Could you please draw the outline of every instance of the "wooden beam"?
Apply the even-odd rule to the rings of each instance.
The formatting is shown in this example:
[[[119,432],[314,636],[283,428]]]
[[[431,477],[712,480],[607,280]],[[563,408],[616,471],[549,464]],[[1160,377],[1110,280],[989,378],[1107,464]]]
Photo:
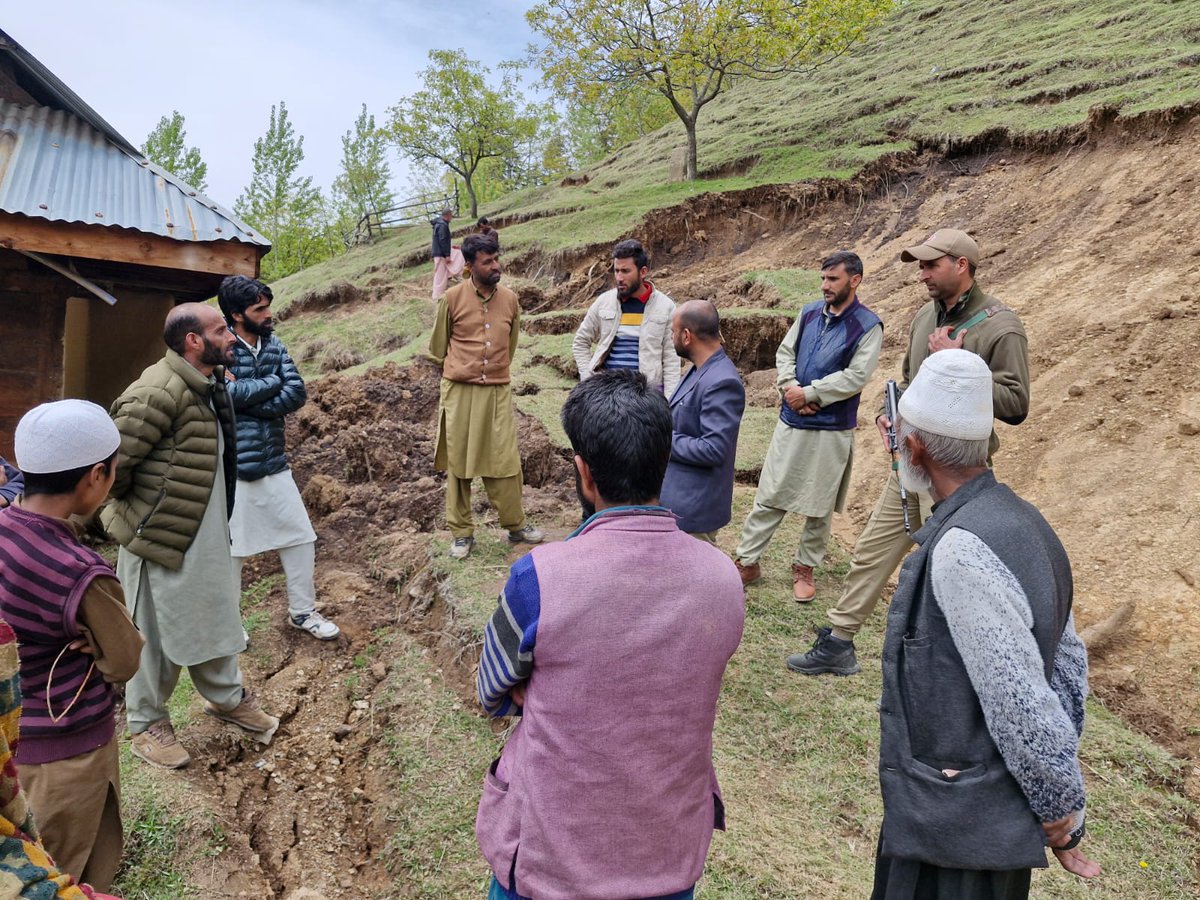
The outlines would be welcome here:
[[[112,226],[101,226],[45,220],[0,211],[0,246],[77,258],[101,260],[212,274],[258,276],[263,247],[238,241],[196,242],[175,240]]]

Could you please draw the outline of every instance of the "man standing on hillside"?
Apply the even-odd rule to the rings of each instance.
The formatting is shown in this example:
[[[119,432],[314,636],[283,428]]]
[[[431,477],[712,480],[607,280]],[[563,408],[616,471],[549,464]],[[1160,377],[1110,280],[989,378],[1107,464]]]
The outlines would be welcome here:
[[[1086,879],[1100,872],[1075,846],[1083,836],[1085,793],[1078,753],[1087,693],[1087,654],[1072,624],[1072,576],[1067,553],[1049,525],[1034,507],[997,482],[987,465],[993,418],[994,375],[976,354],[949,348],[926,360],[899,401],[900,476],[907,490],[929,496],[937,505],[913,537],[918,549],[905,561],[888,615],[882,667],[880,777],[885,810],[876,864],[873,900],[914,900],[945,897],[957,900],[1019,900],[1029,895],[1031,867],[1045,867],[1047,843],[1065,868]]]
[[[237,469],[234,412],[225,387],[224,367],[231,362],[235,337],[216,308],[190,302],[171,309],[164,324],[165,357],[150,367],[113,403],[111,413],[121,435],[115,480],[101,518],[108,533],[121,544],[116,569],[134,620],[146,641],[137,674],[126,685],[126,708],[133,755],[162,768],[182,768],[191,760],[175,736],[166,706],[184,665],[205,703],[205,713],[250,731],[263,744],[269,743],[280,721],[262,711],[254,694],[245,690],[237,656],[246,646],[240,615],[240,586],[235,582],[227,520],[233,505]]]
[[[672,318],[673,345],[677,355],[693,363],[669,401],[673,425],[671,456],[662,486],[661,503],[678,516],[680,529],[715,545],[717,531],[731,520],[737,440],[745,404],[745,390],[740,374],[721,346],[720,318],[714,305],[708,300],[691,300],[679,306]]]
[[[247,557],[277,549],[287,582],[289,624],[321,640],[334,640],[341,630],[315,610],[315,534],[289,466],[285,446],[285,417],[301,408],[307,400],[305,384],[282,342],[274,334],[270,307],[273,297],[271,289],[260,281],[237,275],[223,279],[217,299],[226,321],[236,336],[233,363],[226,369],[227,389],[236,413],[238,470],[237,499],[230,521],[233,560],[239,574]]]
[[[511,543],[539,543],[544,539],[541,531],[527,524],[522,505],[522,476],[510,380],[510,366],[518,345],[520,308],[516,293],[498,284],[502,275],[496,236],[473,234],[464,239],[462,250],[471,277],[445,293],[438,302],[430,345],[430,358],[442,368],[435,467],[447,473],[447,523],[453,538],[449,556],[455,559],[466,559],[474,545],[474,525],[471,506],[472,478],[480,477]]]
[[[434,265],[432,290],[432,300],[436,301],[445,291],[451,276],[450,266],[452,253],[450,223],[454,212],[447,206],[442,211],[439,217],[431,221],[433,230],[431,251]]]
[[[759,560],[789,510],[805,516],[805,523],[792,565],[793,596],[799,602],[810,602],[816,594],[813,571],[825,558],[834,511],[842,510],[851,475],[854,437],[861,391],[876,368],[882,346],[883,328],[880,318],[859,301],[856,292],[864,273],[860,257],[844,250],[821,261],[822,299],[805,305],[776,352],[777,386],[782,397],[780,415],[760,476],[752,510],[747,517],[735,558],[744,584],[750,585],[761,579]]]
[[[573,339],[572,351],[582,381],[601,371],[620,369],[640,370],[651,386],[663,392],[668,398],[672,396],[680,379],[680,362],[675,350],[671,334],[671,318],[675,309],[674,302],[647,280],[649,256],[637,240],[624,240],[613,246],[612,255],[616,287],[600,295],[591,305]]]
[[[658,499],[672,444],[672,421],[666,400],[636,371],[603,373],[574,387],[564,406],[561,420],[573,450],[580,498],[599,510],[568,539],[534,549],[515,563],[485,633],[476,689],[484,709],[492,716],[522,715],[501,755],[486,774],[476,822],[477,839],[493,874],[489,898],[645,898],[691,900],[715,828],[724,829],[724,810],[712,761],[713,728],[723,673],[743,634],[744,596],[734,565],[719,549],[686,536]]]
[[[966,349],[980,356],[992,372],[994,417],[1012,426],[1021,423],[1028,415],[1030,394],[1026,334],[1016,313],[982,291],[974,276],[981,257],[977,243],[963,231],[941,228],[920,245],[901,252],[902,261],[919,263],[919,281],[925,286],[931,299],[914,317],[901,375],[901,391],[911,382],[926,359],[945,349]],[[809,652],[788,657],[788,668],[804,674],[852,675],[860,671],[852,639],[876,607],[888,579],[913,544],[905,530],[897,476],[893,471],[873,512],[857,542],[841,598],[829,614],[831,626],[818,629],[818,636]],[[930,497],[909,491],[910,525],[915,532],[931,509]],[[881,412],[875,420],[887,453],[887,417]],[[1000,445],[994,429],[990,437],[988,461]]]

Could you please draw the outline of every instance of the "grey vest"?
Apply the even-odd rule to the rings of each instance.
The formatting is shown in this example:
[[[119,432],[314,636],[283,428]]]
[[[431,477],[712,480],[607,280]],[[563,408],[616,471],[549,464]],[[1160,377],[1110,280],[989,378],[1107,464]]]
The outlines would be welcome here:
[[[1000,870],[1047,866],[1042,828],[990,736],[978,699],[932,592],[930,562],[934,548],[948,528],[960,528],[977,535],[1016,576],[1030,603],[1034,622],[1033,631],[1049,682],[1057,648],[1071,609],[1072,579],[1068,557],[1056,535],[1037,510],[995,479],[990,470],[976,477],[938,505],[923,527],[913,536],[919,548],[906,559],[889,612],[883,659],[880,777],[885,809],[881,851],[884,856],[921,861],[945,868]],[[944,768],[961,770],[953,780],[941,775]]]

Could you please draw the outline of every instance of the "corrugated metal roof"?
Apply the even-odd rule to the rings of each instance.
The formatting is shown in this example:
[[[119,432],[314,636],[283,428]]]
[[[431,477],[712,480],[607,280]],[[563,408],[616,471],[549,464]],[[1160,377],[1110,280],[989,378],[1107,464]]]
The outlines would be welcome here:
[[[164,170],[114,144],[105,135],[70,113],[41,106],[23,106],[0,99],[0,210],[52,220],[121,227],[187,241],[235,240],[267,247],[270,243],[216,203]]]

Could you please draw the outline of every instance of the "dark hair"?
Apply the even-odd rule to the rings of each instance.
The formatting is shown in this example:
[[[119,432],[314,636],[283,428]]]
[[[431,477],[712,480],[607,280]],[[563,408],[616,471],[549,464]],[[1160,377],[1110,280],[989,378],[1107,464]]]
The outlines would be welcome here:
[[[975,263],[968,260],[969,275],[973,278],[975,277],[977,267]]]
[[[493,234],[473,234],[468,236],[462,241],[461,251],[466,262],[473,263],[478,253],[496,254],[500,252],[498,241]]]
[[[863,263],[858,255],[850,251],[838,251],[825,258],[819,266],[822,272],[839,265],[843,266],[847,274],[852,277],[856,275],[862,276],[864,271]]]
[[[679,313],[681,327],[690,330],[694,336],[710,339],[718,339],[720,335],[720,321],[718,312],[714,304],[707,300],[688,302],[681,306]]]
[[[81,480],[98,464],[103,465],[106,476],[116,457],[117,451],[105,460],[64,471],[49,473],[38,473],[22,472],[24,481],[23,494],[27,497],[42,495],[61,495],[73,493]]]
[[[612,259],[633,259],[638,270],[649,266],[649,257],[639,240],[628,239],[619,242],[612,248]]]
[[[668,404],[663,393],[649,386],[644,375],[636,370],[612,370],[602,372],[580,383],[571,390],[562,410],[561,421],[573,449],[589,466],[600,496],[609,504],[640,504],[656,499],[660,493],[671,450],[672,422]]]
[[[246,309],[258,302],[259,296],[265,296],[269,301],[273,300],[273,292],[268,286],[260,281],[241,275],[233,275],[225,278],[221,283],[218,293],[218,304],[227,324],[232,328],[234,324],[233,313],[243,314]]]
[[[184,346],[186,335],[190,333],[201,334],[203,326],[196,314],[188,312],[184,312],[173,315],[169,314],[164,325],[163,338],[168,348],[181,355],[184,353]]]
[[[490,223],[487,217],[480,217],[477,222],[477,226],[489,226]]]

